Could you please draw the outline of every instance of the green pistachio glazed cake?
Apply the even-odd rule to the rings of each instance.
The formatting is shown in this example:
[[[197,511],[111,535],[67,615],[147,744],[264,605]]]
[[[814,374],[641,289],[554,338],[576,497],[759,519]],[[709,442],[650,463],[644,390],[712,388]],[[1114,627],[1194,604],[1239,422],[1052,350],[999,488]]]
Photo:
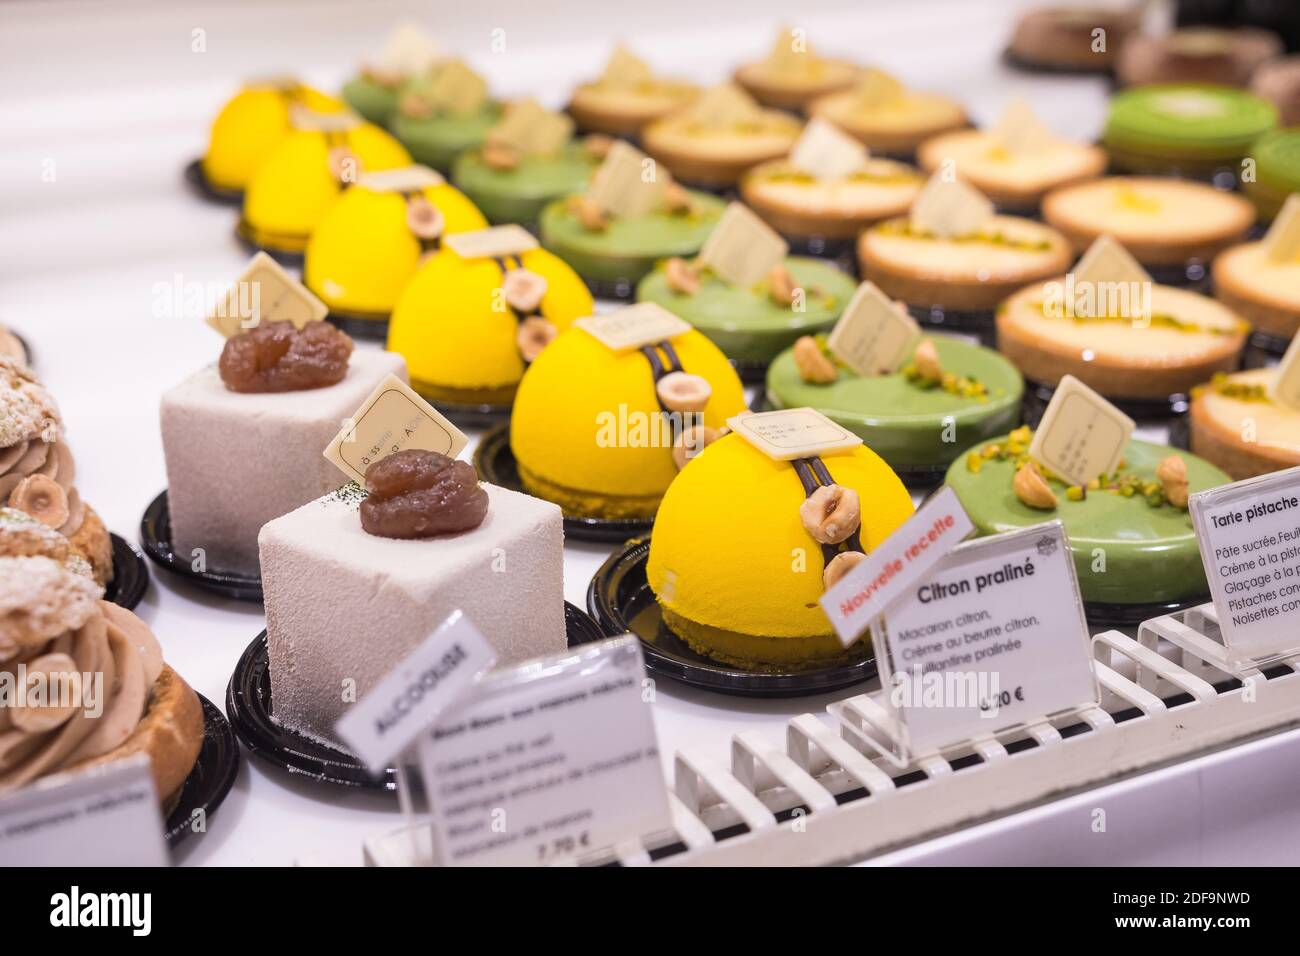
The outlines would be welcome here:
[[[826,331],[835,323],[857,288],[852,277],[821,259],[794,256],[783,261],[796,285],[805,291],[804,309],[798,310],[774,297],[766,279],[750,288],[738,288],[707,272],[701,275],[698,289],[692,292],[675,291],[670,285],[663,262],[637,285],[637,300],[661,304],[713,340],[734,363],[764,366],[802,335]]]
[[[835,368],[836,380],[825,383],[805,380],[793,348],[782,352],[769,367],[766,382],[768,402],[775,408],[813,407],[859,436],[896,471],[944,467],[975,443],[1009,431],[1018,423],[1024,382],[1015,367],[995,351],[945,336],[930,337],[942,367],[941,377],[923,377],[914,361],[893,374],[862,377],[826,355]]]
[[[1084,601],[1110,605],[1138,605],[1195,600],[1207,595],[1207,584],[1189,511],[1170,502],[1166,485],[1157,473],[1164,461],[1175,455],[1185,464],[1185,495],[1228,483],[1231,479],[1224,472],[1188,452],[1137,440],[1130,440],[1116,475],[1103,476],[1085,489],[1046,475],[1053,503],[1031,508],[1016,491],[1016,474],[1027,462],[1032,433],[1027,426],[972,448],[951,465],[945,482],[954,489],[980,535],[990,535],[1060,518],[1069,537]]]
[[[571,141],[555,156],[524,156],[513,169],[497,169],[487,164],[478,148],[461,153],[453,165],[452,180],[480,209],[493,224],[513,223],[526,224],[536,223],[544,207],[553,200],[583,190],[599,161],[580,141]]]
[[[541,214],[540,225],[543,245],[566,261],[585,281],[603,284],[626,284],[631,288],[652,270],[656,261],[673,256],[691,257],[698,253],[726,207],[726,203],[714,195],[689,190],[690,210],[676,211],[661,207],[643,215],[628,218],[610,217],[601,229],[595,230],[583,225],[571,203],[566,200],[556,200],[547,205]]]

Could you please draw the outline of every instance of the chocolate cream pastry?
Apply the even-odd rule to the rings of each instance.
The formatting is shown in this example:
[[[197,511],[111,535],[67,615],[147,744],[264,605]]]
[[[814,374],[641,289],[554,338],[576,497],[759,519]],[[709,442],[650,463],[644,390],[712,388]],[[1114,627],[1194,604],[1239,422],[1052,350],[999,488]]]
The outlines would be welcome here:
[[[103,585],[113,578],[111,544],[107,529],[95,511],[83,502],[74,484],[76,466],[64,435],[64,426],[55,401],[24,364],[0,354],[0,503],[27,513],[49,527],[58,530],[89,563],[96,583]]]

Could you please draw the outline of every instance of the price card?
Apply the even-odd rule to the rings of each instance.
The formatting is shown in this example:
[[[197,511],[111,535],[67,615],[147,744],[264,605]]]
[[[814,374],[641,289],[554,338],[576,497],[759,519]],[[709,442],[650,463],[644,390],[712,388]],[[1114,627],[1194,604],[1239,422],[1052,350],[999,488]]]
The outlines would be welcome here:
[[[922,335],[920,327],[903,306],[891,300],[872,282],[866,280],[858,288],[828,337],[827,345],[836,358],[859,375],[870,376],[894,372],[910,357]]]
[[[578,319],[573,323],[614,351],[624,351],[659,342],[666,341],[690,331],[692,326],[662,306],[651,302],[644,302],[622,308],[606,314]]]
[[[760,451],[778,462],[836,453],[862,444],[861,438],[829,419],[822,413],[810,408],[796,408],[760,413],[746,412],[728,419],[727,424],[729,428]]]
[[[1192,494],[1188,504],[1229,661],[1239,666],[1286,656],[1300,648],[1300,468],[1295,468]]]
[[[419,764],[430,803],[436,856],[443,865],[541,865],[561,862],[626,841],[660,833],[670,828],[669,810],[638,638],[628,635],[488,674],[449,708],[418,744]]]
[[[466,436],[404,382],[390,373],[372,392],[324,450],[323,456],[341,470],[348,479],[365,486],[365,472],[371,464],[395,452],[410,448],[435,451],[454,459],[469,442]]]
[[[1071,375],[1065,375],[1058,385],[1035,433],[1029,449],[1030,455],[1052,471],[1076,485],[1085,485],[1093,479],[1116,470],[1135,427],[1135,422],[1096,392]]]
[[[960,544],[912,581],[890,605],[876,634],[883,696],[895,719],[901,750],[896,757],[926,753],[1039,718],[1066,712],[1099,700],[1073,557],[1061,522],[1051,522]]]
[[[933,175],[915,199],[909,213],[911,226],[919,231],[943,238],[951,238],[977,234],[994,215],[994,204],[975,188],[961,180],[946,180],[942,169]]]
[[[519,255],[538,247],[538,240],[522,226],[511,224],[443,236],[442,243],[464,259]]]
[[[868,151],[859,141],[843,132],[833,124],[818,117],[812,117],[790,152],[789,160],[795,168],[824,180],[841,179],[864,168],[868,157]]]
[[[842,643],[847,647],[856,642],[867,630],[873,621],[975,529],[952,488],[944,485],[909,519],[870,552],[867,557],[824,593],[820,602]]]
[[[347,711],[334,727],[341,739],[374,773],[380,774],[428,728],[433,725],[444,709],[496,663],[494,648],[459,610],[455,612]]]
[[[86,769],[47,776],[0,799],[0,859],[8,866],[168,866],[171,860],[164,839],[164,825],[147,754],[139,754]]]
[[[257,326],[262,321],[289,321],[300,330],[309,322],[322,320],[328,312],[328,307],[265,252],[257,252],[226,295],[206,318],[207,323],[227,338]]]
[[[746,289],[764,279],[788,254],[788,246],[784,239],[747,207],[738,202],[731,202],[706,240],[699,255],[699,260],[727,283]]]
[[[666,177],[660,176],[655,162],[632,145],[622,140],[615,140],[611,145],[607,155],[594,174],[586,193],[603,210],[617,217],[626,218],[644,215],[654,209],[661,201],[666,185]]]

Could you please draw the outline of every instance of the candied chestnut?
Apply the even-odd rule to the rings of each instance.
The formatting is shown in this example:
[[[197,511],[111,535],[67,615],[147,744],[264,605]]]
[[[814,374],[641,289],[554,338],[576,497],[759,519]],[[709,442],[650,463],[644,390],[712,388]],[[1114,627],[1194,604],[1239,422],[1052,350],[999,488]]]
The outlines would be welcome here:
[[[345,377],[353,343],[349,336],[326,322],[314,320],[299,330],[289,321],[261,322],[249,331],[234,336],[227,340],[219,361],[219,373],[225,385],[233,391],[245,393],[299,391],[335,385]]]
[[[407,449],[392,454],[372,464],[365,475],[369,496],[359,505],[362,528],[373,535],[395,538],[422,538],[471,530],[481,524],[486,516],[489,502],[486,492],[479,484],[473,465],[431,451]]]

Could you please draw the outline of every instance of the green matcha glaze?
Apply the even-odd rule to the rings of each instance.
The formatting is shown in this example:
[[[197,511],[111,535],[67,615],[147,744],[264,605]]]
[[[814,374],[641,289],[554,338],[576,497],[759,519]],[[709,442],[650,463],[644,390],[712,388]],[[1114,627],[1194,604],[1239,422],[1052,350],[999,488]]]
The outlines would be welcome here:
[[[807,291],[806,308],[800,313],[768,296],[765,282],[749,289],[736,288],[709,274],[703,276],[699,291],[690,295],[679,294],[669,288],[662,268],[656,268],[637,285],[637,300],[656,302],[678,315],[714,341],[731,360],[755,365],[769,363],[800,336],[828,330],[835,322],[855,291],[857,285],[851,277],[823,260],[806,257],[788,257],[785,262],[797,285]]]
[[[345,84],[342,89],[342,97],[350,107],[368,121],[385,128],[397,107],[398,99],[397,91],[363,76],[357,76]]]
[[[692,257],[697,254],[727,205],[717,196],[691,191],[692,213],[677,214],[662,210],[629,219],[610,217],[606,230],[596,231],[583,227],[568,209],[566,199],[556,200],[547,205],[541,215],[541,236],[544,247],[562,257],[583,279],[634,284],[651,271],[657,260],[672,257]]]
[[[1300,127],[1290,127],[1269,132],[1254,142],[1248,153],[1257,161],[1255,180],[1243,183],[1243,189],[1256,205],[1263,220],[1273,219],[1289,195],[1294,192],[1300,192]]]
[[[1013,491],[1014,461],[986,459],[977,473],[970,471],[963,454],[949,468],[946,481],[956,492],[980,535],[994,534],[1060,518],[1070,538],[1083,600],[1109,604],[1144,604],[1191,600],[1207,595],[1207,585],[1189,512],[1166,504],[1153,508],[1139,494],[1129,498],[1103,491],[1090,491],[1084,501],[1069,501],[1060,482],[1051,482],[1059,503],[1054,511],[1032,509],[1020,502]],[[1135,440],[1128,444],[1122,470],[1153,481],[1159,463],[1171,454],[1179,454],[1186,462],[1190,493],[1229,483],[1230,477],[1200,458],[1168,447]],[[1104,571],[1092,569],[1103,567],[1097,548],[1104,554]]]
[[[390,126],[394,134],[411,153],[416,163],[427,165],[444,173],[449,172],[455,159],[464,152],[482,145],[489,130],[499,122],[501,115],[500,104],[487,102],[476,112],[462,116],[446,113],[427,118],[413,118],[397,112],[392,115]]]
[[[453,183],[472,200],[493,224],[516,223],[528,225],[536,222],[546,204],[560,197],[582,191],[599,162],[577,141],[571,141],[557,156],[531,156],[522,160],[516,168],[509,170],[496,170],[485,164],[477,150],[465,152],[453,163]]]
[[[1234,160],[1246,154],[1253,140],[1277,125],[1277,110],[1268,101],[1242,90],[1221,86],[1188,84],[1147,86],[1123,92],[1112,98],[1108,118],[1102,139],[1105,145],[1120,156],[1131,154],[1171,159]],[[1201,100],[1209,107],[1218,106],[1199,113],[1194,110],[1172,111],[1168,106],[1182,97],[1185,101]]]
[[[984,398],[961,397],[938,387],[924,388],[907,380],[901,371],[890,375],[863,377],[841,367],[837,381],[824,385],[806,383],[800,378],[791,349],[775,358],[767,373],[767,396],[775,408],[813,407],[858,435],[893,468],[943,467],[972,445],[1009,430],[1018,424],[1024,382],[1015,367],[995,351],[941,336],[932,336],[943,370],[979,381],[988,389]],[[953,423],[952,441],[944,442],[945,421],[950,415]]]

